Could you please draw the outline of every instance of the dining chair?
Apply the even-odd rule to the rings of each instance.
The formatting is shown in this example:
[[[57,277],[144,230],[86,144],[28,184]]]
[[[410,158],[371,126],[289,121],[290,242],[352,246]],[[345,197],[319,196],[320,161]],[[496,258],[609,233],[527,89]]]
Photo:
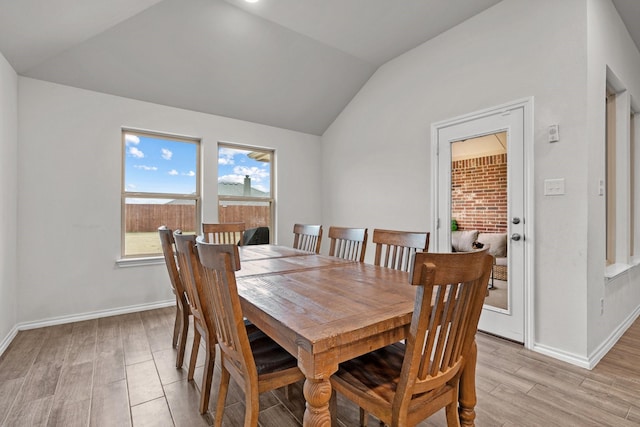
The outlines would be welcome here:
[[[215,336],[211,337],[205,324],[202,314],[201,307],[196,288],[194,273],[192,266],[192,257],[196,255],[194,248],[195,244],[196,236],[191,234],[182,234],[181,230],[175,230],[174,236],[180,276],[185,288],[193,316],[194,336],[192,345],[187,377],[188,381],[193,381],[201,337],[204,337],[205,347],[205,361],[204,370],[201,387],[200,412],[205,413],[208,406],[215,359]]]
[[[180,230],[175,230],[174,236],[178,258],[179,271],[189,299],[193,316],[194,330],[194,336],[187,378],[189,381],[193,380],[201,338],[205,341],[205,361],[201,387],[201,396],[199,408],[201,414],[205,413],[208,407],[213,376],[217,338],[215,332],[215,325],[208,323],[208,319],[203,314],[203,307],[197,291],[197,281],[199,270],[198,254],[195,248],[196,235],[183,235]],[[232,267],[235,272],[241,268],[240,259],[237,245],[231,244],[229,245],[216,245],[231,253]],[[247,324],[251,330],[258,329],[253,325]]]
[[[250,228],[245,230],[242,241],[241,246],[255,245],[264,245],[270,243],[270,232],[269,227],[262,226],[260,227]]]
[[[323,230],[321,225],[295,224],[293,229],[294,237],[293,248],[302,250],[319,254],[320,252],[321,243]]]
[[[229,245],[218,245],[208,243],[198,237],[197,245],[201,270],[195,275],[198,295],[207,324],[214,324],[220,353],[221,376],[214,425],[218,427],[222,425],[224,409],[231,376],[245,393],[245,427],[258,426],[259,394],[290,385],[305,378],[297,366],[297,359],[259,330],[249,331],[243,326],[243,317]]]
[[[176,298],[176,314],[172,342],[172,347],[177,348],[176,367],[181,368],[183,364],[187,337],[189,325],[189,318],[191,311],[184,286],[180,277],[176,261],[175,244],[174,238],[172,230],[163,225],[158,230],[166,266],[169,274],[172,290]]]
[[[329,234],[330,244],[329,255],[355,261],[364,262],[368,234],[366,228],[358,228],[336,227],[333,226],[329,228]]]
[[[210,243],[223,244],[235,244],[242,245],[243,240],[246,227],[244,222],[235,222],[231,223],[203,223],[202,226],[203,234],[206,241]]]
[[[458,403],[460,376],[472,352],[478,323],[486,293],[486,284],[490,276],[493,260],[486,250],[466,253],[416,253],[413,267],[410,272],[410,283],[417,287],[412,320],[405,343],[396,343],[340,364],[338,371],[330,379],[334,390],[360,406],[361,410],[372,414],[382,422],[391,426],[413,426],[445,407],[447,426],[459,426]],[[361,425],[366,425],[366,418],[361,417]],[[334,407],[336,398],[335,394],[331,398]]]
[[[429,244],[429,232],[414,232],[390,230],[378,229],[374,229],[373,234],[373,242],[376,248],[374,260],[374,265],[381,266],[403,271],[409,271],[416,252],[427,252]]]

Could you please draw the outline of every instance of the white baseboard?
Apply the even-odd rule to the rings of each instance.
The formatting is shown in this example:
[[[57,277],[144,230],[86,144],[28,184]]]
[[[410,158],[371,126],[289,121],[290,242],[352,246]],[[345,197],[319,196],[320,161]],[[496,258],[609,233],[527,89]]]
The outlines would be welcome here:
[[[175,298],[171,300],[163,301],[152,303],[135,305],[112,309],[89,312],[67,316],[62,316],[30,322],[22,322],[15,325],[9,333],[0,343],[0,354],[1,356],[13,340],[19,331],[27,330],[50,326],[95,319],[105,317],[144,311],[172,306],[176,304]]]
[[[591,369],[589,361],[587,358],[574,354],[562,351],[556,348],[544,346],[545,345],[534,344],[532,351],[540,353],[558,360],[560,360],[585,369]]]
[[[564,352],[557,349],[540,345],[534,345],[532,350],[559,360],[590,370],[592,370],[615,345],[622,336],[636,320],[640,315],[640,307],[637,307],[598,347],[588,357],[584,357]]]
[[[0,342],[0,355],[2,355],[6,350],[17,334],[18,330],[17,326],[14,326],[9,332],[7,336]]]
[[[640,307],[637,307],[609,336],[608,338],[601,343],[589,357],[591,365],[589,369],[593,369],[600,361],[614,346],[622,336],[632,325],[640,315]]]
[[[76,322],[93,319],[150,310],[167,307],[175,304],[175,300],[171,300],[123,307],[114,309],[102,310],[97,311],[57,317],[36,321],[19,323],[17,327],[19,331]]]

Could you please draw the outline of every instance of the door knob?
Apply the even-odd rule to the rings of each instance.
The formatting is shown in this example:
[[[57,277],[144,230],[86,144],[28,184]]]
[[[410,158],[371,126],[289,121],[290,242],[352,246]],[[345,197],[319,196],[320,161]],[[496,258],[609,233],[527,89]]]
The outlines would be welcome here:
[[[522,236],[520,234],[516,233],[514,233],[513,235],[512,233],[511,239],[515,241],[517,241],[521,240]]]
[[[512,219],[512,223],[515,224],[519,224],[521,220],[520,219],[519,217],[515,217]]]

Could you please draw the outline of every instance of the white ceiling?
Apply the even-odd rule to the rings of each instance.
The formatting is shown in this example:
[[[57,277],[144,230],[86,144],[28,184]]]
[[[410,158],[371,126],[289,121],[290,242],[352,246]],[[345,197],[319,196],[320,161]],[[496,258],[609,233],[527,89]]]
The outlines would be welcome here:
[[[496,4],[501,0],[264,0],[252,4],[237,0],[0,0],[0,51],[20,75],[116,95],[321,135],[380,65]],[[613,0],[640,47],[640,0]]]
[[[452,144],[451,151],[451,155],[452,161],[455,161],[480,157],[502,154],[507,152],[507,137],[506,132],[501,132],[475,138],[459,141]]]

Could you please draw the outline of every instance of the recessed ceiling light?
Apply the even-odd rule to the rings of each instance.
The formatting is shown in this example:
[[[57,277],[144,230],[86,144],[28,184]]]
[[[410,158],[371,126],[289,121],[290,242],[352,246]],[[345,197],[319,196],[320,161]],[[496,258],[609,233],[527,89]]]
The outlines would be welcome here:
[[[255,3],[259,1],[260,0],[245,0],[246,2],[251,3]]]

